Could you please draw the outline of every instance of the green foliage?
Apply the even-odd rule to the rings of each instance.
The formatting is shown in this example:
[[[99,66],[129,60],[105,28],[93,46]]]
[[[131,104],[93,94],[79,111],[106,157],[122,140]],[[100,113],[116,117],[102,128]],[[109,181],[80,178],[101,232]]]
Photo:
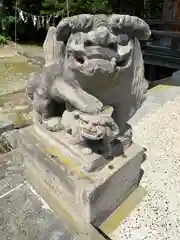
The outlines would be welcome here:
[[[40,12],[42,8],[43,0],[19,0],[18,3],[18,7],[24,10],[25,11],[35,15],[39,15]]]
[[[108,1],[106,0],[73,0],[75,1],[70,1],[69,7],[70,9],[70,15],[75,15],[77,11],[77,14],[84,13],[98,14],[103,13],[107,13],[111,12],[111,8],[108,7]]]
[[[3,45],[7,44],[8,43],[8,39],[4,36],[0,35],[0,46]]]
[[[2,35],[6,36],[7,38],[9,35],[9,33],[11,24],[13,24],[15,20],[15,17],[11,16],[4,16],[2,19],[1,23],[1,27]]]
[[[70,15],[74,15],[84,13],[89,13],[93,14],[104,13],[106,14],[114,12],[115,13],[124,13],[134,15],[138,15],[139,17],[160,18],[161,16],[164,0],[68,0],[69,9],[69,13]],[[65,0],[43,0],[42,5],[41,14],[48,14],[64,10],[64,14],[66,17],[67,13],[67,5]]]
[[[162,12],[164,1],[165,0],[146,0],[145,5],[144,13],[144,17],[149,18],[161,18]]]
[[[70,16],[83,13],[98,14],[105,13],[103,14],[117,13],[121,13],[125,14],[136,15],[140,17],[153,18],[160,18],[161,16],[164,0],[18,0],[18,7],[27,12],[36,15],[45,15],[55,13],[60,13],[61,17],[57,18],[55,22],[60,21],[62,17],[66,17],[69,12]],[[14,30],[15,20],[15,12],[14,7],[16,3],[16,0],[3,0],[4,7],[0,14],[0,34],[4,36],[15,36]],[[37,34],[38,30],[34,28],[32,21],[30,18],[27,23],[25,23],[17,18],[17,32],[18,38],[25,40],[24,37],[28,39],[33,37],[37,39]],[[45,29],[44,32],[38,33],[43,40],[46,33]]]
[[[68,0],[68,2],[67,2],[63,0],[44,0],[42,3],[42,7],[41,14],[50,14],[56,12],[61,12],[63,11],[66,17],[68,10],[70,15],[74,15],[84,13],[93,13],[91,14],[100,13],[107,13],[111,12],[111,8],[109,8],[109,1],[107,0]]]

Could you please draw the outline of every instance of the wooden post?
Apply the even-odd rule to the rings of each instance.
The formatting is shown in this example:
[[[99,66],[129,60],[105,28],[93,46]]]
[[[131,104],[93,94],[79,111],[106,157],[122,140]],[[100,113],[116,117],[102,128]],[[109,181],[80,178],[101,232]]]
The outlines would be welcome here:
[[[15,45],[17,45],[17,10],[18,4],[17,0],[16,0],[15,11]]]
[[[173,7],[175,7],[174,14],[174,19],[176,20],[180,20],[180,0],[176,0],[175,6]]]
[[[0,0],[0,22],[1,20],[0,27],[0,35],[3,31],[3,30],[2,27],[3,29],[2,23],[1,19],[2,20],[1,18],[3,14],[3,2],[4,1]]]
[[[180,8],[179,10],[180,4],[180,0],[164,0],[164,3],[162,15],[162,20],[168,21],[178,19],[176,18],[178,14],[180,17]]]

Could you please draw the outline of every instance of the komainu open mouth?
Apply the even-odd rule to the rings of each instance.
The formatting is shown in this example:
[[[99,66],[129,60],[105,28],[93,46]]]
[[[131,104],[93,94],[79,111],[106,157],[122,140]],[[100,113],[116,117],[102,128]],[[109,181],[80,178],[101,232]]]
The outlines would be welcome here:
[[[79,64],[82,65],[87,61],[94,60],[102,60],[107,61],[115,66],[120,67],[122,67],[126,65],[128,61],[129,58],[126,59],[116,58],[109,59],[105,58],[99,54],[96,54],[96,56],[90,56],[86,57],[79,53],[75,53],[74,56],[75,61]]]
[[[83,56],[79,54],[75,53],[77,54],[74,54],[74,57],[77,63],[78,62],[80,64],[84,64],[85,60]]]
[[[104,133],[103,129],[99,128],[95,128],[95,129],[88,130],[84,127],[83,129],[82,127],[82,135],[87,138],[91,140],[95,140],[102,139],[104,137]]]

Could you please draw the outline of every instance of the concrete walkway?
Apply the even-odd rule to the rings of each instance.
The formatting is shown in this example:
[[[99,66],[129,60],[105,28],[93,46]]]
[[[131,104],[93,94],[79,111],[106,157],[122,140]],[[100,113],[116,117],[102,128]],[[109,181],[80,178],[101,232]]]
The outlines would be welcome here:
[[[17,46],[13,43],[3,46],[0,46],[0,58],[6,58],[13,57],[18,55]]]
[[[147,100],[131,121],[134,132],[134,141],[139,144],[147,148],[147,159],[142,166],[144,174],[140,184],[147,190],[147,194],[137,207],[132,211],[130,215],[125,218],[121,225],[112,235],[112,239],[127,240],[164,240],[168,239],[173,240],[180,240],[180,146],[180,92],[179,81],[165,83],[149,91]]]
[[[0,46],[0,59],[5,58],[11,58],[17,56],[22,56],[26,58],[28,62],[42,66],[44,65],[44,54],[43,47],[35,45],[28,45],[16,44],[12,42],[11,41],[8,45]]]
[[[44,57],[44,52],[43,47],[39,46],[31,45],[19,45],[18,48],[18,54],[19,54],[27,58],[28,58],[29,62],[31,62],[31,63],[40,65],[41,67],[43,66],[45,62]]]

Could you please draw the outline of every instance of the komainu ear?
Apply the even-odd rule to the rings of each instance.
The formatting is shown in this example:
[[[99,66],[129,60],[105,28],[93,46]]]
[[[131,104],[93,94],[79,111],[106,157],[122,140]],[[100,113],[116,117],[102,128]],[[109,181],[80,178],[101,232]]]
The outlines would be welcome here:
[[[57,27],[56,37],[57,41],[61,41],[66,42],[71,34],[71,33],[80,32],[86,32],[90,31],[93,27],[93,15],[87,14],[80,14],[80,15],[69,17],[62,20],[60,22]]]
[[[108,20],[108,24],[109,26],[115,34],[125,33],[131,36],[131,37],[135,37],[140,40],[147,40],[151,36],[151,32],[149,26],[146,22],[139,18],[134,16],[124,15],[114,14],[110,16]]]

